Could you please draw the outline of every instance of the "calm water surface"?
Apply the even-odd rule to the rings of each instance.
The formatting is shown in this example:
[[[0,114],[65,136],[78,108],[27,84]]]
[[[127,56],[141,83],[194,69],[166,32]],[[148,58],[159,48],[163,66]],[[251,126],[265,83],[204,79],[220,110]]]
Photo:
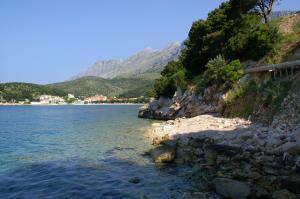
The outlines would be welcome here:
[[[181,176],[180,169],[169,167],[157,167],[146,157],[141,155],[151,147],[150,142],[142,135],[145,128],[150,125],[150,121],[136,118],[138,106],[104,105],[102,106],[32,106],[0,107],[0,198],[105,198],[177,198],[185,191],[192,189],[191,185]],[[131,183],[133,178],[139,179],[136,183]]]

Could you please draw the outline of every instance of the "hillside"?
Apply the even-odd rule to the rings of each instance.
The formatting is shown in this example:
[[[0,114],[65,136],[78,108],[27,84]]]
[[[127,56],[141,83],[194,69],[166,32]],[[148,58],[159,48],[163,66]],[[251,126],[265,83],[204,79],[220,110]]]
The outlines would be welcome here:
[[[262,19],[261,15],[252,11],[268,1],[255,1],[231,0],[223,3],[216,9],[209,13],[207,19],[194,22],[189,33],[189,37],[185,43],[186,49],[177,61],[169,62],[161,74],[161,78],[156,80],[154,88],[157,98],[139,109],[139,117],[169,121],[153,124],[149,136],[157,147],[148,152],[155,163],[184,163],[196,169],[188,176],[202,184],[196,192],[186,194],[183,198],[210,198],[212,191],[222,198],[271,198],[275,199],[300,198],[300,158],[300,81],[300,66],[298,61],[293,61],[294,65],[288,65],[292,62],[282,63],[287,61],[300,59],[300,14],[280,17],[270,21]],[[246,62],[252,62],[257,71],[244,70]],[[281,67],[277,66],[263,70],[265,65],[280,63]]]
[[[153,73],[157,75],[169,61],[177,59],[182,49],[182,45],[178,42],[177,43],[173,43],[160,50],[156,50],[149,48],[147,48],[126,59],[122,60],[121,59],[117,60],[99,61],[89,67],[84,71],[79,74],[71,78],[76,79],[82,77],[91,76],[95,76],[105,78],[113,78],[118,76],[127,77],[135,75],[138,75],[146,73],[151,74]]]
[[[94,77],[90,76],[91,77],[84,77],[74,80],[58,83],[48,85],[50,88],[62,90],[68,93],[72,93],[78,96],[88,96],[93,95],[100,94],[112,97],[121,95],[127,97],[131,97],[146,96],[148,91],[149,91],[153,84],[153,81],[149,80],[145,80],[140,78],[122,78],[106,79],[98,77]]]
[[[263,21],[257,13],[247,12],[253,9],[253,5],[247,5],[246,1],[239,5],[233,0],[223,3],[209,14],[207,19],[195,21],[192,26],[185,44],[185,49],[176,61],[169,62],[161,73],[161,77],[155,81],[154,90],[155,100],[140,110],[139,116],[142,117],[166,120],[181,117],[192,117],[206,113],[219,113],[225,116],[236,117],[236,116],[255,119],[268,123],[272,121],[273,117],[289,90],[294,83],[288,78],[283,78],[289,71],[281,71],[278,79],[279,70],[272,73],[272,70],[258,76],[246,74],[244,69],[249,67],[257,67],[270,64],[275,64],[300,59],[300,14],[296,13],[282,17],[279,16],[290,13],[279,13],[277,18],[267,22]],[[249,61],[253,66],[248,65]]]
[[[39,96],[44,94],[60,96],[65,96],[67,93],[61,90],[47,87],[48,86],[34,84],[26,83],[3,83],[1,84],[0,85],[0,101],[4,101],[2,100],[9,101],[13,100],[20,101],[24,101],[27,99],[31,101]]]

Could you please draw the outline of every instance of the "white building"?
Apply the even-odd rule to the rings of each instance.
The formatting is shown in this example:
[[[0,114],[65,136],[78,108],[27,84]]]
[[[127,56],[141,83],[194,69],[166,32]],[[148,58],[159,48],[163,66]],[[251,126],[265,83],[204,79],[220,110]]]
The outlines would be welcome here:
[[[39,102],[42,104],[60,104],[65,102],[65,100],[61,97],[57,96],[45,95],[41,95],[39,98]]]
[[[74,94],[68,94],[68,99],[75,99],[75,98]]]

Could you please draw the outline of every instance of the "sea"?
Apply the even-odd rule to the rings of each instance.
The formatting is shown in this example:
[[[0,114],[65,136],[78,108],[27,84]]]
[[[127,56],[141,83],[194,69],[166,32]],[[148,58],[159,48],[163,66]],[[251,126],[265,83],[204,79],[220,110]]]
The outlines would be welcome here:
[[[146,153],[152,148],[151,141],[145,136],[145,132],[153,121],[137,118],[139,105],[104,105],[84,106],[67,105],[62,106],[0,106],[0,198],[26,198],[30,199],[51,198],[67,198],[136,199],[149,199],[180,198],[184,192],[191,191],[194,187],[186,177],[187,169],[172,165],[156,165]]]

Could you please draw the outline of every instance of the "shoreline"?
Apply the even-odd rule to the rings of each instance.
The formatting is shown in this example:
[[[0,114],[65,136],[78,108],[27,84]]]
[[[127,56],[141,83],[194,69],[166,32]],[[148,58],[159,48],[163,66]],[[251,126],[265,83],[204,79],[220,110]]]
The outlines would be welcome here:
[[[237,118],[224,118],[211,115],[202,115],[191,118],[183,118],[161,122],[162,123],[153,123],[147,134],[155,147],[150,153],[155,163],[167,163],[192,165],[194,171],[190,178],[203,185],[198,190],[208,196],[214,193],[224,197],[233,198],[263,198],[261,197],[273,198],[278,195],[285,196],[289,198],[298,198],[300,195],[300,177],[299,173],[300,169],[300,127],[298,123],[295,130],[289,129],[283,129],[280,124],[268,127],[258,123],[252,123],[248,120]]]
[[[107,106],[120,105],[139,105],[141,106],[146,104],[132,103],[104,103],[102,104],[0,104],[0,108],[2,106],[105,106],[109,105]]]

